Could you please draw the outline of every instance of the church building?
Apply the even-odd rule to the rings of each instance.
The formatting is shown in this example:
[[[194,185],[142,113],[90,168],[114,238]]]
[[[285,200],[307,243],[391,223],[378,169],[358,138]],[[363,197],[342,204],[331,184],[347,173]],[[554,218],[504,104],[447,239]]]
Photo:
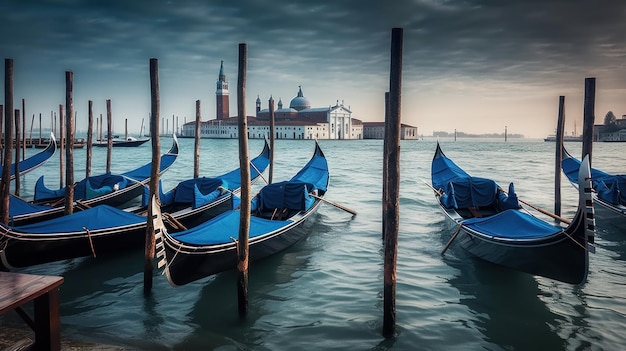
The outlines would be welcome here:
[[[337,100],[335,105],[324,107],[311,107],[311,103],[304,95],[300,86],[296,96],[292,99],[288,108],[284,107],[282,102],[279,98],[277,109],[274,111],[275,139],[363,139],[363,125],[362,121],[351,117],[352,111]],[[224,73],[222,60],[216,87],[216,119],[201,122],[200,130],[201,138],[238,138],[238,117],[229,117],[229,99],[228,82]],[[248,135],[249,139],[264,138],[269,138],[269,127],[270,115],[269,108],[261,109],[262,102],[257,95],[255,116],[247,116],[248,128]],[[183,125],[181,137],[195,137],[195,121]],[[269,102],[274,101],[271,96]]]

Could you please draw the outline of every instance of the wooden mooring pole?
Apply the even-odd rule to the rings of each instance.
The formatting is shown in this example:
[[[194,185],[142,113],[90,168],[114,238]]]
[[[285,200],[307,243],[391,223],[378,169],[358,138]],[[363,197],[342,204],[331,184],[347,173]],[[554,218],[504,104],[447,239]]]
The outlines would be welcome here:
[[[401,82],[402,64],[403,28],[393,28],[391,42],[390,84],[389,95],[389,117],[385,122],[385,129],[389,129],[385,152],[388,157],[388,178],[387,201],[383,204],[384,208],[383,216],[385,225],[384,254],[384,300],[383,337],[388,338],[393,337],[395,328],[396,312],[395,296],[396,288],[396,274],[397,246],[399,226],[399,196],[400,174],[400,137],[401,115]]]
[[[596,82],[596,78],[585,78],[585,87],[583,125],[583,132],[582,155],[581,160],[588,155],[591,168],[592,162],[593,127],[595,119],[595,100]]]
[[[248,151],[247,118],[245,104],[245,92],[247,68],[247,44],[240,42],[239,47],[238,82],[237,91],[239,152],[241,181],[241,196],[240,215],[239,232],[237,245],[238,261],[238,279],[237,284],[239,317],[243,317],[247,316],[248,310],[248,276],[249,250],[248,239],[250,223],[250,171]]]
[[[196,116],[195,131],[194,154],[194,166],[193,177],[198,179],[199,175],[200,153],[200,137],[201,115],[201,105],[200,100],[196,100]]]
[[[565,99],[564,95],[559,97],[558,117],[557,121],[555,155],[555,197],[554,214],[560,217],[561,213],[561,169],[562,155],[564,135],[564,107]]]
[[[22,109],[21,113],[22,113],[21,134],[21,142],[19,145],[22,149],[21,157],[23,161],[25,159],[26,151],[26,120],[25,99],[22,99]],[[16,175],[18,174],[17,172]]]
[[[64,169],[64,143],[65,139],[64,130],[64,108],[61,103],[59,106],[59,118],[58,122],[59,132],[58,131],[59,137],[59,142],[58,146],[59,154],[59,172],[60,177],[59,180],[60,184],[60,188],[64,188],[64,174],[65,170]]]
[[[86,163],[86,177],[89,177],[91,173],[92,158],[93,142],[93,125],[94,121],[93,110],[93,101],[89,99],[88,104],[88,125],[87,140]]]
[[[159,125],[158,121],[160,113],[160,105],[158,67],[158,59],[151,57],[150,62],[151,109],[151,121],[150,126],[152,149],[152,158],[151,177],[149,182],[150,198],[158,197],[159,171],[160,169],[160,140]],[[148,296],[151,292],[153,281],[153,271],[154,267],[153,263],[155,254],[155,234],[154,230],[152,206],[149,206],[145,243],[144,278],[144,296]]]
[[[270,160],[269,167],[269,173],[268,182],[270,185],[273,181],[274,161],[274,152],[275,130],[275,111],[274,100],[272,96],[270,96],[269,103],[269,116],[270,120],[269,129],[269,141],[270,145],[269,162]]]
[[[10,172],[13,143],[13,120],[14,108],[13,104],[14,94],[14,76],[13,59],[5,59],[4,112],[4,149],[2,175],[0,182],[1,199],[0,204],[0,215],[3,224],[9,224],[9,207],[10,185]]]
[[[15,119],[15,157],[14,170],[15,178],[14,187],[15,185],[14,193],[17,197],[20,195],[20,181],[19,172],[20,156],[21,142],[20,113],[20,109],[15,109],[14,113]]]
[[[65,208],[64,213],[67,215],[73,213],[74,187],[73,147],[74,139],[75,139],[74,132],[74,120],[73,97],[73,71],[66,71],[66,137],[66,164],[65,175],[66,179],[65,204]]]
[[[389,163],[387,150],[388,146],[388,135],[389,129],[385,125],[384,129],[383,142],[383,148],[382,183],[382,203],[386,204],[388,200],[388,171]],[[384,115],[385,121],[389,121],[389,92],[385,92],[385,106],[384,104],[385,111]],[[385,205],[382,208],[382,235],[383,245],[385,242],[385,233],[386,229],[385,218]]]
[[[106,172],[109,173],[111,172],[111,168],[112,146],[113,141],[112,128],[112,119],[111,104],[111,100],[107,98],[106,102],[107,116],[107,133],[106,137],[107,141],[107,151],[106,168]]]

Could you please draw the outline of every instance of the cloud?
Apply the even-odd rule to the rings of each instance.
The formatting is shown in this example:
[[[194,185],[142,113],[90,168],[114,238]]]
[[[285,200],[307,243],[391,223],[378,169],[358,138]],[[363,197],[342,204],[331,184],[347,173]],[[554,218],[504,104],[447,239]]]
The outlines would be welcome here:
[[[573,94],[579,99],[584,77],[598,77],[598,110],[614,109],[617,116],[626,113],[626,106],[620,97],[626,85],[623,81],[625,59],[626,3],[618,0],[603,0],[598,3],[580,0],[519,1],[473,0],[316,1],[296,0],[281,4],[265,0],[217,1],[165,1],[9,0],[0,3],[0,32],[13,34],[0,40],[0,52],[16,60],[16,89],[46,110],[63,96],[63,72],[71,68],[83,85],[77,87],[78,98],[100,98],[108,96],[118,100],[136,99],[139,103],[117,102],[144,116],[149,106],[145,106],[149,58],[158,58],[164,96],[164,113],[192,116],[196,99],[202,99],[207,111],[213,111],[215,82],[220,61],[224,60],[233,93],[235,89],[237,69],[237,44],[248,43],[248,98],[248,110],[252,112],[257,93],[265,101],[271,94],[290,101],[300,84],[309,99],[321,107],[342,99],[351,105],[356,117],[366,120],[382,120],[382,97],[388,88],[390,35],[392,27],[404,27],[403,68],[403,91],[407,122],[417,125],[435,125],[443,119],[431,120],[429,101],[452,101],[461,95],[485,102],[484,110],[508,100],[512,106],[523,101],[530,116],[552,113],[541,103],[532,104],[527,101],[549,101],[554,95]],[[453,120],[461,114],[481,126],[483,113],[465,102],[446,109],[446,119]]]

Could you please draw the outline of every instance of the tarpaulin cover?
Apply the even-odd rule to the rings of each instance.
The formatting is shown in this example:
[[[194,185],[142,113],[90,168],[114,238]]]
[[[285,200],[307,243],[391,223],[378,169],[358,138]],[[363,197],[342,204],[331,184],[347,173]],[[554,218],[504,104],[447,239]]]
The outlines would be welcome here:
[[[9,213],[10,217],[12,217],[32,213],[34,213],[50,209],[53,207],[49,206],[33,204],[15,196],[11,195],[9,198]]]
[[[615,205],[621,204],[626,206],[626,175],[613,175],[594,168],[592,168],[591,171],[592,185],[599,198],[605,201]],[[575,184],[578,184],[578,174],[581,163],[581,161],[566,154],[571,157],[564,157],[562,161],[562,169],[564,173],[570,181]]]
[[[72,232],[84,232],[85,228],[89,230],[94,230],[146,222],[146,217],[125,211],[106,205],[99,205],[89,209],[53,219],[36,223],[20,226],[13,227],[16,231],[34,234],[48,234]]]
[[[172,234],[173,237],[186,243],[197,245],[210,245],[228,243],[233,242],[233,238],[237,240],[237,234],[239,230],[240,220],[240,210],[228,211],[200,225],[184,231]],[[253,238],[279,229],[293,223],[289,220],[270,220],[252,216],[250,217],[249,238]]]
[[[499,213],[492,216],[480,218],[473,218],[463,221],[464,225],[479,232],[496,237],[516,239],[530,239],[546,237],[561,232],[560,228],[551,225],[542,220],[535,217],[525,212],[511,209]]]
[[[314,189],[313,184],[301,182],[302,181],[285,181],[267,185],[260,190],[258,197],[257,204],[259,211],[278,209],[307,210],[316,200],[308,194]]]

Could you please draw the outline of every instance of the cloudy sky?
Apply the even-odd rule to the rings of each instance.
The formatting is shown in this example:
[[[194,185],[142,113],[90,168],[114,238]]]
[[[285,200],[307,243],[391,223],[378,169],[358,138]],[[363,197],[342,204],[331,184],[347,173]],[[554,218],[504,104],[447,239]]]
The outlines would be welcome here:
[[[195,119],[195,100],[201,100],[203,120],[215,118],[215,84],[222,59],[231,89],[231,115],[237,115],[236,95],[238,43],[248,44],[247,114],[253,114],[257,94],[266,108],[270,95],[288,105],[300,87],[316,108],[342,101],[352,109],[354,117],[366,121],[383,121],[384,93],[388,91],[391,27],[404,28],[402,99],[402,122],[419,127],[419,134],[430,135],[435,131],[487,133],[508,131],[538,138],[554,132],[560,94],[566,97],[566,132],[581,132],[585,77],[596,77],[596,122],[600,124],[609,110],[619,118],[626,113],[626,2],[622,0],[535,0],[513,1],[491,0],[303,0],[281,1],[257,0],[168,0],[1,0],[0,5],[0,56],[14,60],[15,108],[21,108],[21,99],[26,99],[27,126],[33,114],[42,113],[44,123],[49,123],[50,113],[65,103],[65,71],[74,71],[74,104],[79,129],[86,130],[88,100],[94,101],[94,113],[106,115],[105,99],[111,99],[115,131],[124,132],[124,119],[128,118],[130,132],[138,132],[143,117],[147,121],[150,108],[149,58],[158,58],[162,118],[178,117],[180,124]]]

